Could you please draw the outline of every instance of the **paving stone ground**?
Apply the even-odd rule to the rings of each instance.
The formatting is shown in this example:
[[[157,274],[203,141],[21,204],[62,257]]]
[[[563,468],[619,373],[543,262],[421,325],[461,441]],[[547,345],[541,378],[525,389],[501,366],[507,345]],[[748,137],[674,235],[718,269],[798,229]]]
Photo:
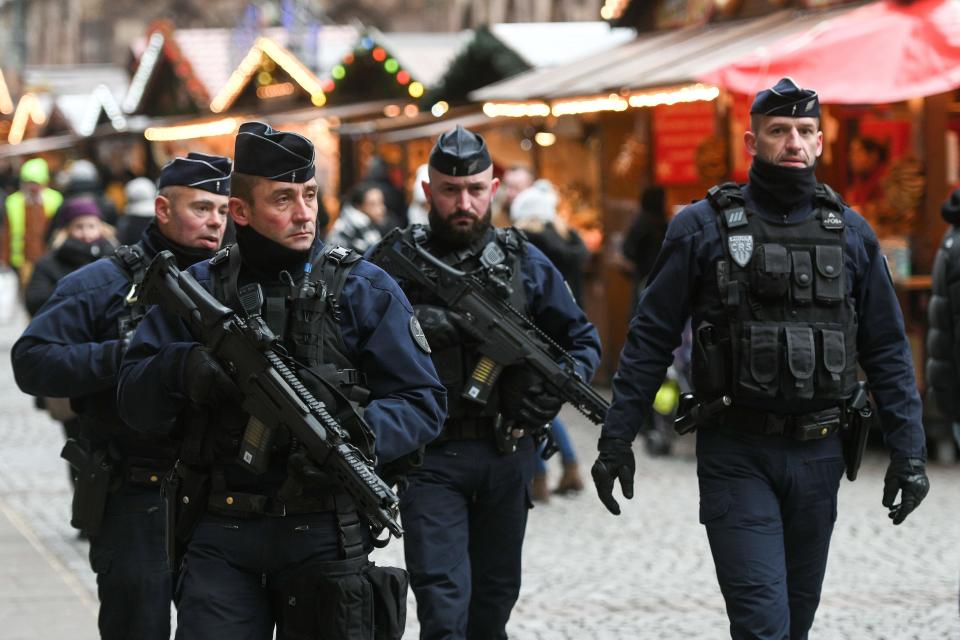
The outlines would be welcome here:
[[[637,495],[617,518],[607,514],[591,488],[574,497],[556,497],[532,511],[524,551],[524,585],[508,629],[511,639],[524,640],[710,639],[727,637],[727,623],[703,527],[697,523],[698,494],[691,439],[686,439],[673,457],[651,458],[638,450]],[[957,597],[960,571],[960,465],[930,465],[931,491],[925,503],[900,527],[891,526],[880,503],[885,453],[872,450],[856,483],[842,482],[839,511],[822,601],[810,638],[834,640],[915,640],[960,639]],[[16,640],[83,640],[96,637],[96,586],[86,558],[87,546],[68,525],[70,494],[64,462],[58,456],[63,437],[57,424],[33,408],[32,401],[16,390],[9,364],[9,349],[26,322],[21,314],[15,314],[0,326],[0,638]],[[583,465],[584,477],[594,456],[596,429],[572,411],[563,411]],[[394,543],[374,556],[380,564],[402,564],[402,545]],[[406,638],[416,638],[418,629],[411,597]],[[552,461],[551,484],[559,474],[558,463]]]

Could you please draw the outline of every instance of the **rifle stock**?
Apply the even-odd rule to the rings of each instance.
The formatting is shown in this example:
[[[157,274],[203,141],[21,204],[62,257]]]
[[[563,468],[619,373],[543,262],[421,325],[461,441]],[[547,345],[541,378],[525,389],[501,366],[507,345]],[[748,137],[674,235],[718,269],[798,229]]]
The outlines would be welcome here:
[[[380,531],[384,528],[398,538],[403,532],[397,519],[399,499],[389,486],[373,472],[373,464],[349,440],[348,434],[322,403],[316,399],[274,349],[276,338],[259,316],[243,318],[217,300],[188,273],[178,270],[171,252],[163,251],[155,257],[144,278],[141,297],[148,304],[156,304],[184,320],[197,340],[209,347],[245,397],[241,407],[267,430],[286,428],[305,447],[311,460],[330,474],[354,500],[358,510],[373,529]],[[255,471],[264,468],[264,462],[255,458],[264,451],[243,447],[239,463]]]

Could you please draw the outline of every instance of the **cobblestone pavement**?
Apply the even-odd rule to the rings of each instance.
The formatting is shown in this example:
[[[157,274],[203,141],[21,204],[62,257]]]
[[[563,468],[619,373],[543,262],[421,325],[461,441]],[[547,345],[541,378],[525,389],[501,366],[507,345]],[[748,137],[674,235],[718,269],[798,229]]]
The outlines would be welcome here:
[[[613,517],[604,510],[591,488],[573,497],[556,497],[532,511],[524,551],[524,584],[508,629],[515,640],[725,638],[727,624],[703,528],[697,522],[698,497],[691,439],[681,441],[677,456],[653,459],[638,451],[637,497],[626,505],[623,516]],[[810,637],[819,639],[892,640],[960,639],[957,598],[960,552],[960,465],[930,467],[932,491],[924,504],[900,527],[891,526],[880,503],[885,458],[873,451],[856,483],[842,482],[838,519],[820,609]],[[65,465],[57,456],[63,439],[58,425],[41,413],[15,387],[9,365],[9,349],[24,325],[22,316],[0,326],[0,502],[17,517],[54,560],[72,574],[95,602],[95,581],[87,562],[85,545],[68,525],[70,496]],[[563,412],[582,460],[585,479],[595,451],[595,429],[574,412]],[[18,609],[15,596],[0,589],[0,621],[25,613]],[[95,637],[94,616],[79,616],[70,638]],[[374,556],[380,564],[402,563],[402,546],[396,542]],[[411,597],[406,638],[417,638],[417,625]],[[551,484],[556,482],[559,464],[553,461]],[[36,640],[60,640],[54,631]],[[56,616],[57,603],[51,601],[49,615]]]

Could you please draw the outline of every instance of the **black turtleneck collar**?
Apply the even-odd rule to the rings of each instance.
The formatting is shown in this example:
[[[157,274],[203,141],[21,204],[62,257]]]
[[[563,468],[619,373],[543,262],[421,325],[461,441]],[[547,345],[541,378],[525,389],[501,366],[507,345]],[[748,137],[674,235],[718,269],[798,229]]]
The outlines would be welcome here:
[[[797,208],[812,201],[816,187],[815,166],[800,168],[779,166],[755,156],[749,171],[749,182],[751,193],[764,208],[769,208],[785,215]]]
[[[168,250],[172,252],[176,260],[179,269],[184,270],[195,263],[212,258],[216,251],[202,248],[186,247],[174,242],[162,234],[155,221],[152,221],[142,234],[140,242],[144,249],[147,258],[152,259],[159,251]]]
[[[268,282],[281,281],[280,273],[285,271],[295,278],[301,273],[311,254],[311,249],[300,251],[290,249],[267,238],[248,225],[236,225],[236,232],[237,246],[239,246],[244,266],[250,269],[259,280],[263,280]]]

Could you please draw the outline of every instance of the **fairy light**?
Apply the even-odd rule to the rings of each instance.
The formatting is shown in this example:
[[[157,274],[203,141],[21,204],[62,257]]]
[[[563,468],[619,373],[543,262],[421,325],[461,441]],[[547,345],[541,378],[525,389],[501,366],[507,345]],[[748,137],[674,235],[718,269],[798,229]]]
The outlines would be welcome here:
[[[211,102],[210,109],[215,113],[220,113],[230,106],[252,77],[260,68],[264,54],[271,59],[305,91],[310,95],[311,101],[315,106],[321,106],[327,102],[321,83],[312,72],[287,50],[268,38],[259,37],[239,65],[231,75],[226,84]]]
[[[441,100],[434,104],[431,108],[431,113],[434,117],[439,118],[443,116],[449,109],[449,104],[445,101]]]
[[[40,108],[38,99],[33,93],[25,93],[19,100],[12,120],[8,137],[9,144],[14,145],[18,144],[23,141],[28,124],[32,119],[36,124],[41,124],[47,119]],[[38,121],[37,112],[40,112],[40,121]]]
[[[238,126],[237,119],[231,117],[204,123],[164,127],[150,127],[145,130],[144,137],[150,142],[163,142],[233,134]]]
[[[625,111],[629,106],[627,100],[616,94],[611,94],[606,97],[588,98],[575,100],[559,101],[554,103],[551,108],[551,114],[554,116],[573,115],[606,111]]]
[[[717,87],[698,83],[677,89],[634,94],[630,95],[628,99],[629,106],[636,108],[641,108],[701,101],[714,101],[720,94],[720,89]]]
[[[484,114],[491,118],[498,117],[544,117],[550,115],[550,106],[543,102],[521,103],[504,103],[488,102],[483,105],[483,110]]]
[[[601,18],[605,20],[613,20],[619,18],[623,13],[629,4],[629,0],[605,0],[604,5],[600,11]]]
[[[15,105],[14,104],[5,79],[2,69],[0,69],[0,113],[7,115],[13,113]]]
[[[420,98],[424,94],[425,90],[424,86],[420,82],[414,81],[409,84],[408,88],[408,92],[411,97],[416,98]]]
[[[648,108],[658,106],[701,101],[713,101],[719,97],[721,90],[717,87],[698,83],[677,88],[634,93],[625,97],[617,94],[610,94],[606,96],[581,98],[555,101],[549,105],[543,102],[514,103],[508,102],[488,102],[483,105],[483,112],[489,117],[536,117],[572,115],[609,111],[620,112],[630,108]]]

